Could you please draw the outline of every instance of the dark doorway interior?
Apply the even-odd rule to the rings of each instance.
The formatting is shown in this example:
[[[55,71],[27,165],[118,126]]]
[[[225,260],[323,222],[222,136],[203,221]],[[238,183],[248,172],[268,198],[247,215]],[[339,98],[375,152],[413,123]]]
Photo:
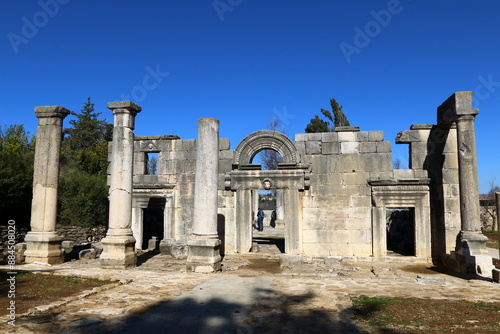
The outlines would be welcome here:
[[[386,214],[387,230],[387,250],[401,255],[410,256],[415,256],[415,231],[414,208],[387,208]]]
[[[143,209],[143,238],[142,249],[148,249],[148,245],[149,241],[153,236],[157,237],[158,242],[163,238],[164,230],[164,210],[166,199],[164,198],[151,198],[148,203],[148,207]]]

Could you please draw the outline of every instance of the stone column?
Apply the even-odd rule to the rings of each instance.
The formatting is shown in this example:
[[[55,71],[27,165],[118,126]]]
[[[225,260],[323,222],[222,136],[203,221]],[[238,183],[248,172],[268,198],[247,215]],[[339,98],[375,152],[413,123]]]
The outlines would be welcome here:
[[[219,135],[219,121],[211,118],[203,118],[198,121],[198,136],[196,144],[197,152],[195,180],[193,231],[191,238],[188,242],[189,250],[189,254],[186,267],[188,271],[201,272],[212,272],[220,270],[221,263],[220,248],[221,242],[218,237],[217,228],[218,184],[218,169],[219,151],[218,147]]]
[[[36,261],[51,264],[63,263],[63,258],[61,250],[61,239],[55,231],[56,222],[60,151],[62,136],[62,127],[63,119],[69,114],[69,110],[58,106],[43,106],[35,108],[35,113],[38,119],[38,124],[35,151],[33,186],[33,194],[31,216],[31,231],[26,235],[25,240],[27,247],[25,254],[27,263],[31,263]]]
[[[106,106],[113,111],[114,122],[112,148],[111,177],[109,193],[109,228],[105,237],[102,241],[103,245],[103,252],[100,258],[102,267],[115,268],[122,268],[130,266],[135,266],[136,262],[135,243],[131,228],[132,212],[132,189],[134,140],[135,116],[142,110],[139,106],[129,101],[124,101],[120,102],[111,102]]]
[[[137,197],[133,198],[132,215],[132,223],[131,225],[133,233],[133,236],[135,240],[135,249],[142,249],[143,245],[143,230],[144,232],[143,220],[144,216],[143,209],[148,207],[149,197]]]
[[[488,254],[486,248],[487,237],[484,236],[481,231],[478,178],[476,152],[475,130],[474,125],[475,115],[463,115],[458,117],[456,121],[457,127],[458,160],[459,164],[460,213],[461,219],[460,245],[457,245],[460,249],[467,248],[466,252],[472,255],[484,255]]]
[[[500,249],[499,252],[498,258],[493,258],[492,262],[495,268],[492,269],[492,277],[495,282],[500,283]],[[500,196],[500,192],[496,192],[495,194],[496,206],[497,231],[499,231],[500,231]],[[498,239],[499,244],[500,242],[500,232],[499,232]]]
[[[472,108],[472,100],[473,92],[466,91],[453,93],[445,102],[438,107],[438,123],[449,125],[456,121],[457,129],[458,169],[459,178],[461,230],[458,236],[455,251],[450,253],[451,262],[447,265],[461,272],[468,273],[477,273],[483,275],[490,275],[492,266],[491,258],[486,247],[487,238],[481,232],[477,166],[475,133],[474,124],[475,118],[479,111]],[[445,265],[449,259],[443,256]]]
[[[496,192],[495,194],[496,204],[496,211],[497,225],[498,237],[498,241],[500,245],[500,192]],[[500,259],[500,247],[499,250],[499,254],[498,258]]]
[[[276,192],[276,228],[279,229],[284,229],[285,227],[284,214],[285,214],[284,209],[284,190],[282,189],[277,189]]]

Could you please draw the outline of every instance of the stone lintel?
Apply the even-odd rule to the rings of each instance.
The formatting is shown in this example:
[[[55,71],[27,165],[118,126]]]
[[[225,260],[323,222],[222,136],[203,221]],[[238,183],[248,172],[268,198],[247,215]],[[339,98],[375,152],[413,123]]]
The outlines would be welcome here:
[[[68,109],[58,106],[38,106],[36,107],[35,108],[35,113],[38,118],[44,118],[57,117],[62,119],[71,113]]]
[[[244,171],[234,170],[228,174],[229,181],[231,190],[256,189],[265,190],[266,185],[265,181],[269,182],[269,189],[293,189],[302,190],[308,187],[310,175],[303,170],[288,170],[266,170]]]
[[[465,116],[470,115],[474,116],[479,113],[478,109],[472,109],[472,98],[473,92],[471,91],[454,92],[449,98],[438,107],[437,112],[437,116],[438,124],[443,123],[452,123],[456,121],[460,116]]]

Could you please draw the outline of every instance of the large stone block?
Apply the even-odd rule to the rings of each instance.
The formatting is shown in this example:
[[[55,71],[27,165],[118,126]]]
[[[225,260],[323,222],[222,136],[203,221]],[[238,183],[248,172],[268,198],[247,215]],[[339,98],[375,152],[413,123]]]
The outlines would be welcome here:
[[[366,142],[370,141],[369,132],[367,131],[362,131],[357,134],[358,141],[362,142]]]
[[[230,142],[229,138],[219,138],[219,150],[229,150],[230,148]]]
[[[359,142],[342,142],[341,145],[341,153],[344,154],[355,154],[359,153]]]
[[[458,168],[454,169],[444,169],[442,172],[442,183],[459,184],[459,177]]]
[[[377,146],[377,152],[380,153],[385,153],[392,152],[392,149],[391,142],[387,141],[376,142]]]
[[[338,132],[338,141],[341,142],[356,142],[358,141],[357,132]]]
[[[369,131],[369,141],[383,141],[384,139],[384,135],[383,131]]]
[[[230,150],[221,150],[219,153],[219,159],[226,159],[233,160],[234,155],[234,151]]]
[[[341,153],[341,143],[337,142],[323,142],[322,145],[322,154],[327,155],[333,154],[337,154]]]
[[[321,143],[318,141],[307,141],[306,144],[306,154],[311,155],[317,154],[321,154]]]
[[[327,143],[336,142],[338,141],[338,134],[335,132],[328,132],[326,133],[322,133],[322,139],[323,143]]]
[[[366,172],[352,172],[350,173],[343,173],[341,174],[342,182],[343,185],[366,185],[368,180],[369,174]]]
[[[360,142],[359,145],[359,153],[375,153],[377,150],[377,146],[376,142]]]
[[[452,168],[458,168],[459,164],[458,159],[458,154],[456,153],[445,153],[444,155],[444,159],[443,168],[449,169]]]

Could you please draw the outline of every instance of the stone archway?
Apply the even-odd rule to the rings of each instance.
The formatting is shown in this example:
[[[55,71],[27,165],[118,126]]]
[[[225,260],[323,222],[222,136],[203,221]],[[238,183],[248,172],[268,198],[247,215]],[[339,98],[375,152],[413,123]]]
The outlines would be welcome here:
[[[290,164],[295,165],[300,163],[300,155],[293,141],[292,141],[284,134],[277,131],[269,130],[262,130],[253,133],[244,138],[237,147],[234,154],[233,164],[237,169],[241,166],[250,165],[255,155],[261,151],[268,149],[273,150],[279,153],[283,159],[285,164]]]
[[[300,155],[294,143],[285,135],[279,132],[270,130],[263,130],[251,134],[241,141],[235,152],[233,162],[233,170],[226,175],[226,188],[236,192],[236,206],[235,210],[236,216],[236,248],[239,253],[249,253],[252,246],[252,191],[267,189],[266,183],[270,184],[273,189],[283,189],[286,215],[285,236],[285,253],[290,254],[300,254],[302,249],[301,234],[302,190],[309,188],[309,173],[306,166],[301,164]],[[279,165],[278,170],[262,170],[250,167],[252,160],[256,154],[265,149],[275,150],[283,157],[284,163]]]

